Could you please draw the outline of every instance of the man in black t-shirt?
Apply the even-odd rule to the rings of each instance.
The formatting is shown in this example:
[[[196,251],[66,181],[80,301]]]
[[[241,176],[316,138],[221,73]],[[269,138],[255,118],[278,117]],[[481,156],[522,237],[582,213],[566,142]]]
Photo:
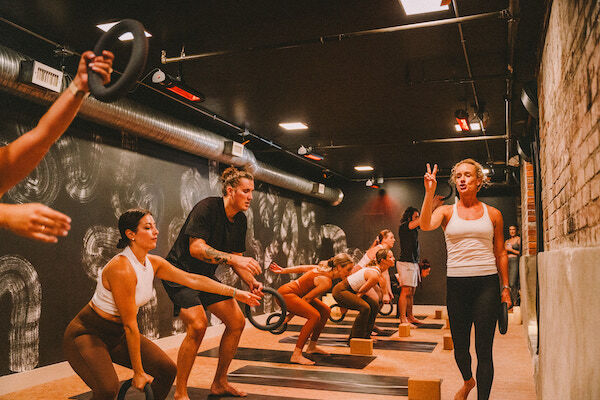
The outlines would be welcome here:
[[[247,222],[244,211],[248,210],[254,188],[253,176],[245,171],[230,167],[223,172],[223,197],[209,197],[197,203],[188,216],[171,250],[167,256],[167,260],[176,266],[188,272],[206,276],[216,280],[215,272],[219,264],[230,266],[234,271],[250,288],[253,293],[262,295],[262,284],[253,276],[261,272],[260,264],[251,257],[244,257]],[[186,325],[186,335],[180,347],[177,362],[177,378],[175,399],[189,399],[187,392],[187,381],[208,324],[205,308],[222,321],[226,327],[220,344],[218,365],[210,392],[215,395],[225,395],[244,396],[245,394],[230,385],[227,380],[227,370],[236,351],[245,323],[245,318],[236,301],[230,297],[195,290],[167,281],[163,281],[164,288],[174,304],[175,315],[179,315]]]

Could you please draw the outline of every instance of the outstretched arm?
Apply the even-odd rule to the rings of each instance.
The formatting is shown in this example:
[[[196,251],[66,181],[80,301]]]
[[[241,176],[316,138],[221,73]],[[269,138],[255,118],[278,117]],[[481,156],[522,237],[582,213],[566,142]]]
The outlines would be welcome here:
[[[260,274],[261,270],[259,263],[254,259],[250,257],[245,257],[239,254],[220,251],[208,245],[204,239],[190,237],[189,251],[191,256],[207,263],[214,264],[226,264],[232,266],[238,275],[240,270],[245,270],[252,275]]]
[[[102,55],[96,57],[91,51],[87,51],[80,58],[77,74],[72,83],[75,87],[74,91],[69,89],[65,90],[38,122],[37,126],[6,146],[0,148],[0,196],[28,175],[38,164],[45,155],[53,143],[63,134],[75,117],[82,103],[85,93],[89,92],[87,76],[87,66],[102,76],[104,83],[108,83],[110,79],[110,73],[112,69],[113,53],[104,50]]]
[[[232,297],[251,306],[258,306],[260,297],[247,291],[240,290],[218,282],[205,276],[189,273],[174,266],[160,256],[148,255],[153,266],[155,266],[155,274],[158,278],[181,284],[196,290],[224,295]]]
[[[285,274],[304,273],[312,270],[318,266],[314,265],[301,265],[284,268],[273,262],[272,262],[268,268],[273,272],[279,274]]]

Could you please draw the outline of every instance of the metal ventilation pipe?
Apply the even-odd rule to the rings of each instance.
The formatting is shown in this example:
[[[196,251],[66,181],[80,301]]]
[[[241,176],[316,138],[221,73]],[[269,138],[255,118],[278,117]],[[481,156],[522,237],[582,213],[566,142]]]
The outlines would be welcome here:
[[[258,161],[250,150],[245,149],[242,158],[224,154],[225,138],[123,98],[113,103],[102,103],[89,96],[82,104],[79,115],[100,124],[134,133],[141,137],[196,155],[224,163],[247,168],[258,180],[305,195],[323,200],[337,206],[343,199],[343,193],[340,189],[325,187],[323,194],[313,189],[316,183],[271,167]],[[18,82],[20,62],[29,58],[11,49],[0,46],[0,89],[27,99],[44,104],[51,103],[58,97],[57,93]]]

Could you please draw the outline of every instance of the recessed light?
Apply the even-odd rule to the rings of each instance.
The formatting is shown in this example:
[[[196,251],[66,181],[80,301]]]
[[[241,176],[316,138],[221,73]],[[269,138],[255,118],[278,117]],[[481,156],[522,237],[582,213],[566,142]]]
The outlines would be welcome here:
[[[471,132],[472,131],[477,131],[481,130],[481,126],[480,123],[474,122],[476,123],[471,123],[469,124]],[[463,131],[460,125],[459,124],[455,124],[454,127],[456,132],[461,132]]]
[[[299,122],[291,122],[289,123],[279,123],[279,126],[287,130],[304,130],[309,128],[306,124]]]
[[[364,166],[356,166],[353,168],[357,171],[372,171],[374,167],[370,166],[362,165]]]
[[[121,21],[116,22],[101,24],[96,25],[98,28],[105,32],[109,30],[114,26],[120,22]],[[119,37],[119,40],[124,41],[133,40],[133,34],[130,32],[126,32]],[[146,37],[152,37],[152,36],[149,32],[145,31],[144,32]]]
[[[441,0],[400,0],[406,14],[411,15],[427,13],[443,11],[450,10],[448,5],[441,6]]]

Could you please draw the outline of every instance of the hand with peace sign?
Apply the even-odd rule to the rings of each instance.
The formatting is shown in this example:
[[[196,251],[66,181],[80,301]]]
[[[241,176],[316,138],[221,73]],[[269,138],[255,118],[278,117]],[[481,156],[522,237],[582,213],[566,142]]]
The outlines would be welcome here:
[[[429,163],[427,163],[427,171],[424,176],[424,182],[425,190],[427,194],[431,193],[431,194],[435,193],[435,192],[437,185],[436,175],[438,171],[438,167],[435,163],[432,171]]]

